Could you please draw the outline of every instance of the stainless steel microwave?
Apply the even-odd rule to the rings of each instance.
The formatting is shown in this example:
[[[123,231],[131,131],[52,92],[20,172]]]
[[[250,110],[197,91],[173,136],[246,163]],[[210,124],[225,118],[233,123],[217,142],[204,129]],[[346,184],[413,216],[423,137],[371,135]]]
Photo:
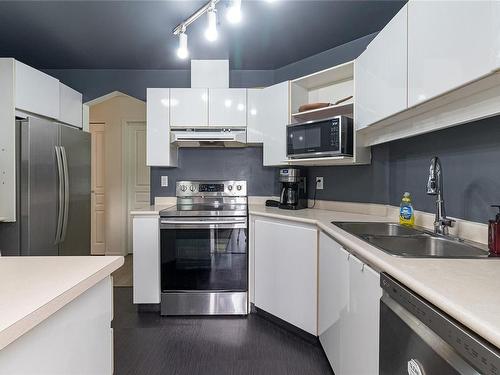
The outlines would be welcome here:
[[[352,156],[353,152],[353,120],[345,116],[338,116],[330,118],[316,121],[312,121],[287,125],[287,158],[293,158],[325,157],[332,156]]]

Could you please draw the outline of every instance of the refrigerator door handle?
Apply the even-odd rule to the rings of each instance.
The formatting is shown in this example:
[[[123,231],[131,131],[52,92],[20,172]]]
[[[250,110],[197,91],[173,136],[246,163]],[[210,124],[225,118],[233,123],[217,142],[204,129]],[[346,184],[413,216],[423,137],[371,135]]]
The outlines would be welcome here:
[[[63,170],[60,150],[60,146],[55,146],[55,150],[57,166],[58,176],[58,208],[57,227],[55,237],[55,244],[59,243],[61,238],[61,234],[63,219],[63,208],[64,204],[63,200],[64,194],[64,185]]]
[[[64,182],[64,202],[63,221],[60,242],[64,242],[66,235],[68,218],[69,210],[69,184],[68,165],[66,152],[64,146],[60,146],[62,158]]]

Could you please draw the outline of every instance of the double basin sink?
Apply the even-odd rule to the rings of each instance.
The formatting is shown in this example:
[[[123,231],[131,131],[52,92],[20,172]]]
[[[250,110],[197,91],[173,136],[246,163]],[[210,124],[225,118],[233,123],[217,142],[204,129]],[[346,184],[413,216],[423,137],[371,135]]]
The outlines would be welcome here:
[[[469,243],[460,239],[436,234],[421,228],[404,226],[396,223],[374,222],[333,222],[331,223],[350,233],[364,240],[374,246],[391,255],[403,257],[438,258],[484,258],[489,256],[489,252],[478,245]]]

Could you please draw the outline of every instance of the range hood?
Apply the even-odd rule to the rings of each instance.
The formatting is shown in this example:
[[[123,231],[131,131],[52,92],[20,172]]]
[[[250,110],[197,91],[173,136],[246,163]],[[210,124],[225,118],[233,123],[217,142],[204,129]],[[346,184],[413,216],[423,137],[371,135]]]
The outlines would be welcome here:
[[[196,129],[179,129],[171,130],[171,143],[175,144],[179,147],[246,147],[246,130],[241,128],[237,129],[202,129],[198,128]]]

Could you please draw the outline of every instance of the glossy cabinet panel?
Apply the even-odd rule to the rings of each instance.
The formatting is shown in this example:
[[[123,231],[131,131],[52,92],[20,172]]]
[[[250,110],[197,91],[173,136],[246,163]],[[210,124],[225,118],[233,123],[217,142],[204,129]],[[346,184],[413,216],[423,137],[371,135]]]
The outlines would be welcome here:
[[[18,109],[55,119],[59,118],[59,80],[18,61],[15,61],[15,107]]]
[[[262,124],[264,145],[263,146],[263,166],[272,166],[287,165],[283,162],[286,160],[286,125],[290,123],[290,82],[286,81],[263,89],[263,96],[262,100],[263,104],[263,113]]]
[[[75,90],[59,82],[59,93],[60,111],[58,120],[64,123],[75,126],[79,128],[83,128],[83,115],[82,94]]]
[[[319,241],[319,267],[318,304],[319,308],[318,315],[318,332],[320,342],[335,373],[336,374],[342,374],[342,367],[345,349],[342,340],[346,333],[346,318],[349,308],[349,253],[342,248],[342,246],[322,232],[320,232]]]
[[[170,91],[170,118],[171,126],[193,127],[208,126],[208,97],[209,99],[208,89],[200,88],[172,88]]]
[[[264,104],[263,97],[264,89],[248,89],[247,92],[247,143],[263,143],[264,122],[263,109]]]
[[[256,218],[254,226],[255,271],[255,306],[313,335],[317,335],[317,230],[309,226],[303,226],[285,222]]]
[[[498,48],[499,44],[498,37],[499,26],[498,11],[498,2],[494,1],[409,1],[408,6],[408,81],[409,89],[408,100],[409,107],[413,106],[470,82],[490,73],[497,68],[500,57]]]
[[[133,302],[136,304],[155,304],[160,303],[160,243],[159,220],[159,216],[137,216],[133,218],[133,251],[134,255],[133,270]]]
[[[355,60],[355,122],[357,129],[361,129],[407,108],[407,20],[407,4],[396,15],[375,38],[368,46],[366,50]]]
[[[147,136],[147,166],[177,166],[177,147],[170,143],[170,89],[166,88],[147,88],[147,124],[146,128]]]
[[[247,89],[227,89],[222,88],[218,89],[209,89],[209,126],[245,127],[247,124],[247,119],[246,115],[247,109]]]
[[[350,375],[371,374],[378,374],[379,366],[379,318],[380,298],[382,295],[382,290],[380,287],[380,275],[375,271],[352,255],[349,259],[349,303],[348,312],[342,336],[342,342],[344,347],[343,356],[342,370],[340,374]],[[363,361],[360,360],[360,353],[363,353]]]
[[[113,374],[113,357],[111,321],[113,317],[113,294],[112,277],[108,276],[82,293],[77,297],[5,347],[0,352],[0,368],[2,374],[106,374]]]
[[[380,274],[343,249],[341,245],[320,231],[319,242],[319,278],[318,313],[319,319],[318,326],[319,340],[335,373],[339,375],[367,375],[378,374],[379,338],[379,305],[382,292],[380,285]],[[359,359],[362,352],[362,360]]]

